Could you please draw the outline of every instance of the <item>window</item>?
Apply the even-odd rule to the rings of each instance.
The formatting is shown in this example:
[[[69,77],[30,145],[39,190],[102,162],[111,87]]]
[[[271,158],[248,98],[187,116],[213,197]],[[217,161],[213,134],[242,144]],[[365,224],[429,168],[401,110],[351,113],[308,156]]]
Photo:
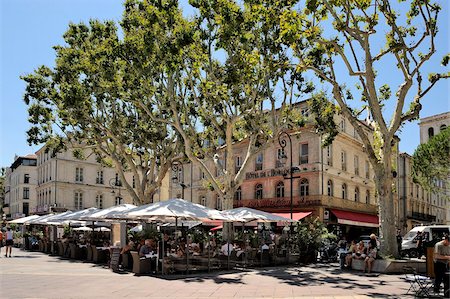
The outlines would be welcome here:
[[[83,168],[77,167],[76,166],[75,182],[77,182],[82,183],[83,181]]]
[[[79,210],[83,209],[83,193],[80,191],[76,191],[74,194],[74,206],[75,210]]]
[[[276,168],[283,167],[286,162],[286,158],[287,156],[285,154],[284,148],[278,148],[277,151],[277,157],[276,164]]]
[[[100,209],[103,209],[103,196],[102,194],[98,194],[97,196],[96,194],[96,207]]]
[[[366,204],[370,204],[370,191],[368,190],[366,190],[366,196],[365,201],[366,199]]]
[[[115,199],[115,205],[121,205],[123,202],[123,198],[119,196],[116,196]]]
[[[344,184],[342,184],[342,197],[343,199],[347,199],[347,186],[344,182]]]
[[[327,195],[329,196],[333,196],[333,184],[332,180],[328,180],[327,185]]]
[[[430,127],[428,130],[428,137],[430,138],[434,136],[434,128]]]
[[[241,199],[242,201],[242,191],[240,186],[236,191],[234,196],[234,200],[240,201]]]
[[[133,174],[132,179],[132,188],[136,188],[136,184],[135,177]]]
[[[302,108],[301,111],[301,115],[304,117],[308,117],[309,115],[309,108]]]
[[[359,188],[357,187],[355,187],[354,198],[355,202],[359,202],[360,200],[360,195]]]
[[[263,197],[263,188],[262,184],[257,184],[255,188],[255,199],[262,199]]]
[[[276,198],[280,198],[284,197],[284,183],[282,182],[278,182],[276,186]]]
[[[263,153],[259,153],[256,158],[255,167],[255,171],[259,171],[263,169]]]
[[[446,125],[444,124],[443,123],[440,127],[440,131],[442,131],[446,129]]]
[[[27,202],[25,203],[23,203],[22,206],[22,213],[26,215],[27,217],[29,214],[29,203]]]
[[[242,164],[242,158],[240,156],[236,156],[235,159],[235,174],[237,174],[241,168]]]
[[[416,198],[419,198],[419,185],[416,185]]]
[[[332,166],[333,164],[332,149],[332,145],[329,145],[327,148],[326,156],[327,162],[326,160],[327,165]]]
[[[346,123],[345,119],[342,119],[340,123],[340,128],[341,132],[345,132],[346,130]]]
[[[29,187],[24,187],[23,190],[23,199],[29,199],[30,194],[30,190]]]
[[[122,186],[122,184],[118,173],[116,173],[115,176],[115,186],[120,186],[118,187]]]
[[[370,170],[369,161],[365,161],[365,176],[368,180],[370,177]]]
[[[307,179],[301,179],[300,184],[300,196],[308,196],[309,194],[309,183]]]
[[[216,203],[215,208],[218,210],[222,210],[222,201],[219,195],[216,195]]]
[[[204,171],[200,170],[199,177],[200,180],[205,179],[206,176],[205,175]]]
[[[24,174],[24,184],[29,184],[30,179],[30,175],[28,174]]]
[[[207,206],[207,201],[205,196],[201,196],[200,199],[200,204],[204,206]]]
[[[307,164],[308,162],[308,143],[305,143],[300,145],[300,163],[298,164]]]
[[[99,170],[101,171],[97,171],[96,184],[104,184],[103,173],[103,171]]]
[[[354,171],[355,175],[359,175],[359,157],[355,155],[354,158]]]
[[[341,153],[341,169],[345,171],[347,170],[346,153],[347,152],[343,151]]]

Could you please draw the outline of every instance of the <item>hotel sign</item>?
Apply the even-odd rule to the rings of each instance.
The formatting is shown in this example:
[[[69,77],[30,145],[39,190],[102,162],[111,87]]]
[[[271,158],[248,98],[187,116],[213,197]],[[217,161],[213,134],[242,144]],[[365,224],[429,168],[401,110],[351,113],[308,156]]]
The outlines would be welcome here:
[[[246,178],[247,180],[252,179],[270,177],[281,176],[285,176],[289,174],[289,168],[279,168],[275,169],[272,169],[260,171],[251,172],[247,172],[246,174]]]

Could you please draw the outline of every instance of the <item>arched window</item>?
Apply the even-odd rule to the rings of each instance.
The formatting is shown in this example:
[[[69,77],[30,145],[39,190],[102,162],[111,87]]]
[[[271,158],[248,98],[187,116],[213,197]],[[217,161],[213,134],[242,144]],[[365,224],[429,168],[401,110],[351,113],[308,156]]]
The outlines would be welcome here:
[[[215,208],[218,210],[222,210],[222,201],[219,195],[216,195],[216,203]]]
[[[300,196],[308,196],[309,194],[309,183],[307,179],[303,178],[300,182]]]
[[[276,198],[280,198],[284,197],[284,183],[282,182],[278,182],[276,186]]]
[[[428,130],[428,137],[430,138],[434,136],[434,128],[432,127],[431,126]]]
[[[370,204],[370,191],[368,190],[366,190],[366,204]]]
[[[446,125],[444,124],[443,123],[440,127],[440,131],[442,131],[446,129]]]
[[[200,204],[204,206],[207,206],[207,200],[205,196],[200,196]]]
[[[240,186],[236,191],[235,194],[234,199],[238,201],[242,200],[242,191]]]
[[[333,196],[333,184],[332,180],[328,180],[327,185],[327,195],[329,196]]]
[[[344,182],[344,184],[342,184],[342,197],[343,199],[347,199],[347,186]]]
[[[359,202],[360,198],[360,194],[359,189],[358,187],[355,187],[354,198],[355,202]]]
[[[255,187],[255,199],[262,199],[263,197],[263,188],[262,184],[257,184]]]

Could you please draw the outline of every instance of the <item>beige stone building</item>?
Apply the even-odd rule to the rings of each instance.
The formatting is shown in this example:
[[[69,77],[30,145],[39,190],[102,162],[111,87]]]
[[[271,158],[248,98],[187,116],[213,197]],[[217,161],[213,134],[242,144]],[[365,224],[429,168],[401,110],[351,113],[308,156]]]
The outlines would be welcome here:
[[[340,132],[330,147],[321,148],[321,136],[316,133],[311,123],[302,129],[290,132],[292,147],[292,153],[290,153],[289,142],[283,150],[278,141],[274,140],[247,168],[244,181],[235,195],[234,207],[245,206],[278,213],[282,213],[289,218],[291,207],[289,166],[291,157],[294,171],[292,182],[292,207],[294,219],[303,216],[302,212],[310,212],[327,223],[333,230],[354,236],[374,231],[378,228],[377,203],[373,178],[373,172],[363,148],[361,140],[349,122],[337,114],[336,119],[340,126]],[[204,175],[198,167],[185,164],[183,168],[184,186],[184,198],[213,208],[221,208],[221,202],[216,193],[205,187]],[[234,158],[235,164],[230,166],[236,171],[240,168],[245,154],[244,144],[236,144]],[[182,190],[179,184],[171,184],[172,197],[181,196]],[[304,114],[309,113],[305,101],[298,105]],[[365,123],[361,122],[366,130],[371,130]],[[287,156],[287,161],[283,161],[282,156]]]
[[[448,208],[448,202],[444,197],[428,192],[418,184],[413,182],[412,175],[412,157],[406,153],[400,153],[399,158],[398,167],[399,171],[398,182],[398,205],[400,226],[407,232],[412,228],[418,225],[442,224],[446,222]]]
[[[31,210],[35,213],[46,213],[50,211],[75,210],[79,210],[90,207],[106,208],[115,205],[125,203],[132,203],[132,199],[121,182],[118,174],[114,168],[105,167],[96,161],[96,157],[86,149],[84,153],[85,159],[78,159],[74,157],[72,148],[54,155],[44,146],[36,152],[37,158],[37,185],[36,189],[37,199],[37,205]],[[126,175],[127,181],[132,182],[133,179],[131,175]]]
[[[421,118],[419,123],[420,129],[420,143],[426,143],[432,137],[437,134],[442,130],[450,126],[450,112],[446,112],[440,114],[434,115],[429,117]],[[445,196],[438,194],[431,194],[431,201],[436,202],[443,203],[446,211],[445,217],[442,222],[437,223],[445,223],[450,224],[450,177],[445,181],[441,181],[437,183],[444,189]]]
[[[36,165],[37,159],[36,155],[31,154],[26,156],[16,156],[11,166],[6,169],[5,178],[5,205],[9,207],[9,211],[10,217],[14,219],[27,216],[32,212],[32,207],[36,206],[36,199],[37,169]]]

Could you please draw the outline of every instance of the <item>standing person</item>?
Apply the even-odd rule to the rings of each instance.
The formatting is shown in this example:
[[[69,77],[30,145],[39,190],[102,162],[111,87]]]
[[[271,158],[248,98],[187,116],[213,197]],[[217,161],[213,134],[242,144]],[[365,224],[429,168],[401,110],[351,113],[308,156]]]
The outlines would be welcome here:
[[[443,239],[443,240],[435,244],[434,257],[434,271],[435,275],[434,292],[439,293],[440,286],[442,281],[444,282],[444,298],[448,298],[450,294],[449,287],[449,280],[444,277],[449,265],[450,257],[450,246],[449,237],[447,234]]]
[[[401,256],[402,244],[402,238],[401,234],[400,229],[397,229],[396,239],[397,243],[397,247],[399,256]]]
[[[416,239],[417,240],[416,243],[418,255],[419,260],[422,257],[423,253],[423,235],[421,231],[420,230],[417,234]]]
[[[3,231],[4,230],[0,229],[0,256],[1,254],[1,248],[3,245]]]
[[[8,256],[8,252],[9,250],[9,257],[11,257],[12,249],[13,243],[14,245],[13,236],[13,230],[12,232],[11,227],[8,227],[6,233],[6,240],[5,244],[6,246],[6,250],[5,257],[7,257]]]

